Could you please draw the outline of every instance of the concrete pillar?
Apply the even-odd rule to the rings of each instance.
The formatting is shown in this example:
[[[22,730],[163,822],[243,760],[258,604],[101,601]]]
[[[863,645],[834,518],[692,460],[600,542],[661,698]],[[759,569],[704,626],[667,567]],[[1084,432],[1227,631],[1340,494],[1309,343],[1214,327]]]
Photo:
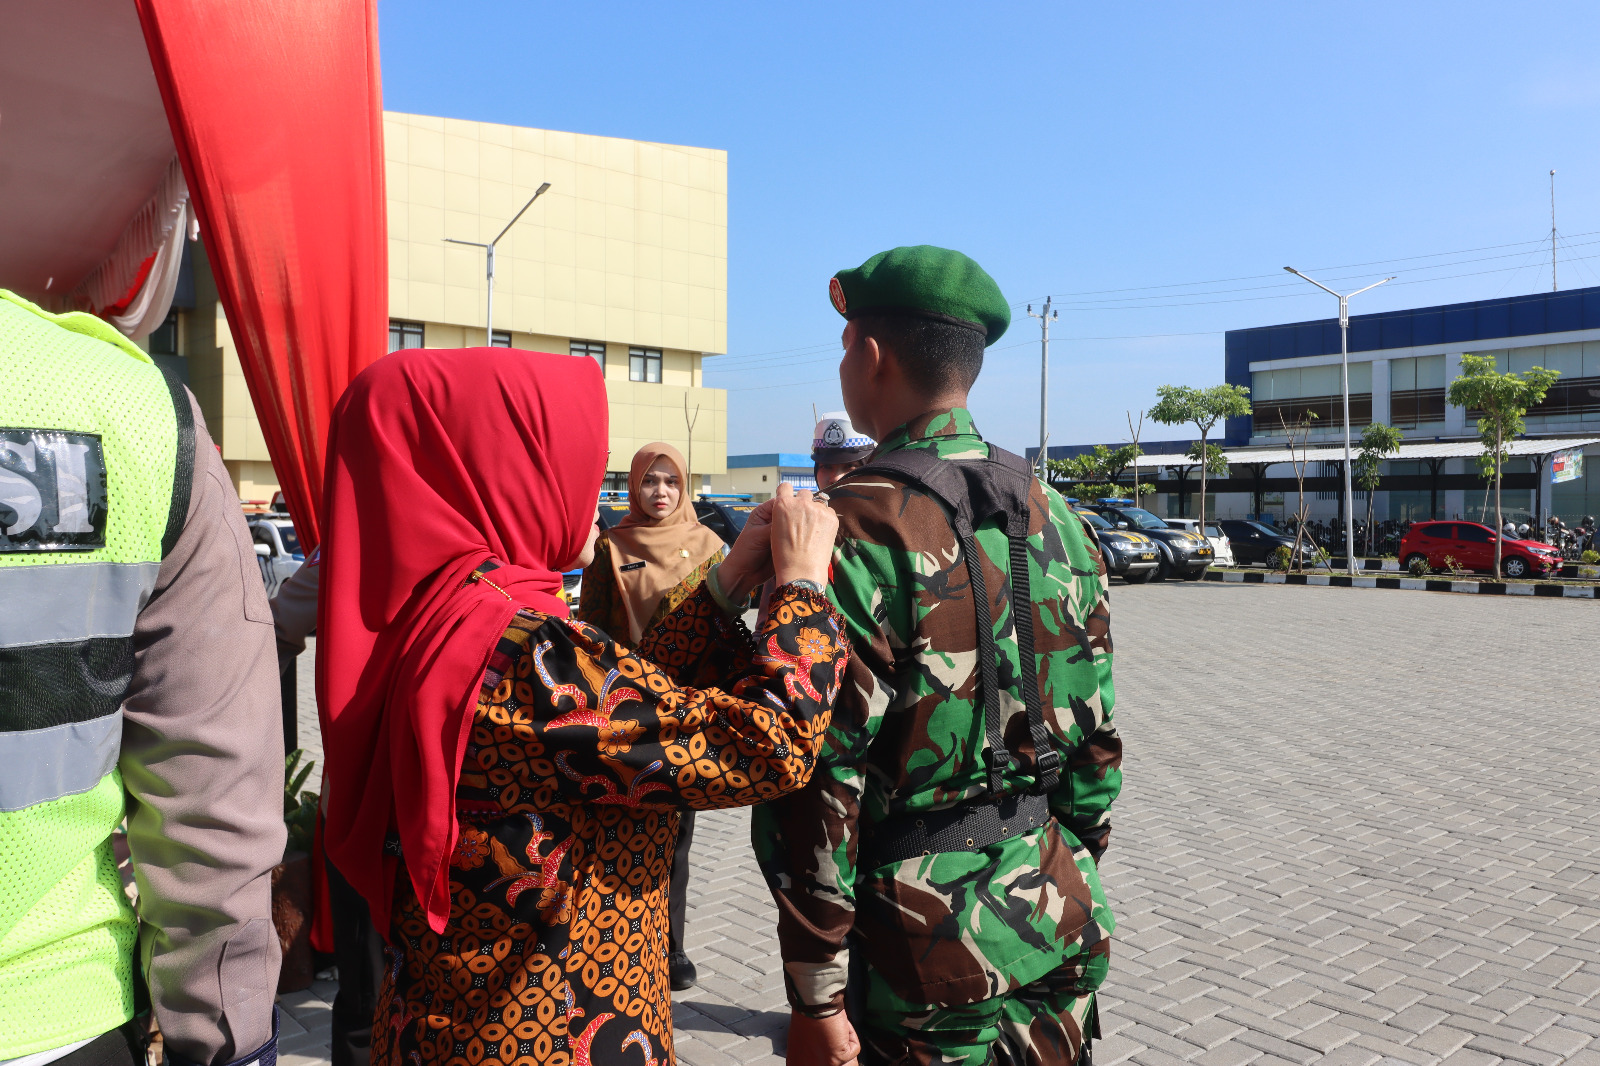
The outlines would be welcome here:
[[[1465,409],[1447,404],[1445,415],[1445,436],[1464,436],[1469,432]],[[1461,362],[1461,353],[1446,353],[1446,391],[1447,395],[1451,383],[1462,375]]]
[[[1443,492],[1443,502],[1444,518],[1453,518],[1464,517],[1466,490],[1458,489],[1448,489]],[[1446,461],[1442,472],[1446,474],[1459,474],[1465,472],[1471,460],[1453,458]]]
[[[1389,424],[1391,413],[1390,395],[1391,389],[1390,364],[1388,359],[1375,359],[1371,361],[1372,373],[1372,422]]]

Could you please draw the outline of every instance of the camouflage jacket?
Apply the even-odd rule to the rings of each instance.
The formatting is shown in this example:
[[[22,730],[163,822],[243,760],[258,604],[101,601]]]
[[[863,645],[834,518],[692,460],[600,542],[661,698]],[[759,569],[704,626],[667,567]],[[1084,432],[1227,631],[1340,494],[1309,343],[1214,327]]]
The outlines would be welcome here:
[[[1106,975],[1113,922],[1095,867],[1110,838],[1109,808],[1120,788],[1121,744],[1111,720],[1113,697],[1106,570],[1097,545],[1056,492],[1035,479],[1030,501],[1030,584],[1041,704],[1063,762],[1050,805],[1056,820],[1045,827],[976,851],[921,857],[874,868],[858,867],[859,830],[888,816],[941,809],[986,794],[984,716],[978,705],[977,634],[965,560],[941,503],[882,475],[850,475],[828,492],[841,523],[830,590],[856,648],[816,775],[807,789],[755,810],[752,843],[779,910],[779,936],[791,1006],[816,1013],[842,1006],[848,967],[847,938],[895,998],[908,1005],[951,1006],[982,1001],[1066,967],[1087,993]],[[1035,759],[1018,681],[1020,663],[1011,620],[1008,541],[992,521],[976,529],[996,636],[1004,739],[1014,758],[1003,780],[1007,795],[1033,787]],[[958,408],[921,417],[890,434],[876,453],[922,447],[947,460],[988,455],[967,410]]]

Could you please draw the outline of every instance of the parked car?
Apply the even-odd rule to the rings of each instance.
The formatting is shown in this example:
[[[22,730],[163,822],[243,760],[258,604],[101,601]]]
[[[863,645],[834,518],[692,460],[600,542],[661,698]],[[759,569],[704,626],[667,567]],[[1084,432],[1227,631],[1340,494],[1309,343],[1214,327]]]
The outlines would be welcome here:
[[[304,554],[291,519],[280,513],[246,515],[263,580],[269,598],[275,595],[285,580],[301,567],[304,561]]]
[[[730,547],[741,532],[750,514],[758,505],[752,501],[749,495],[703,494],[695,500],[696,513],[702,523],[715,532]]]
[[[598,522],[602,532],[613,528],[629,513],[630,508],[626,492],[609,492],[601,494],[598,506]]]
[[[1497,535],[1490,527],[1479,523],[1460,521],[1428,521],[1413,524],[1402,539],[1399,556],[1402,566],[1409,568],[1415,559],[1424,558],[1431,569],[1446,569],[1446,557],[1452,557],[1461,569],[1492,573]],[[1509,578],[1540,576],[1560,571],[1562,556],[1559,548],[1536,541],[1506,538],[1502,545],[1502,574]]]
[[[1110,574],[1122,577],[1127,583],[1140,584],[1148,582],[1159,567],[1160,553],[1154,541],[1141,533],[1116,529],[1110,521],[1093,511],[1074,508],[1076,514],[1094,529]]]
[[[1204,534],[1213,547],[1213,565],[1234,566],[1235,562],[1229,539],[1216,522],[1208,519]],[[1181,518],[1177,519],[1169,518],[1164,520],[1167,525],[1192,533],[1198,533],[1199,520],[1195,519]]]
[[[1242,566],[1259,565],[1272,566],[1274,552],[1281,546],[1293,549],[1295,539],[1293,533],[1266,523],[1251,520],[1223,519],[1217,522],[1223,533],[1227,536],[1236,565]],[[1302,553],[1308,553],[1314,550],[1316,545],[1302,542]]]
[[[1131,500],[1106,498],[1089,505],[1087,509],[1099,514],[1116,528],[1135,530],[1156,543],[1160,555],[1158,568],[1152,580],[1161,581],[1174,576],[1189,580],[1199,580],[1214,559],[1214,552],[1209,542],[1203,536],[1169,526],[1165,521],[1145,509],[1133,506]]]

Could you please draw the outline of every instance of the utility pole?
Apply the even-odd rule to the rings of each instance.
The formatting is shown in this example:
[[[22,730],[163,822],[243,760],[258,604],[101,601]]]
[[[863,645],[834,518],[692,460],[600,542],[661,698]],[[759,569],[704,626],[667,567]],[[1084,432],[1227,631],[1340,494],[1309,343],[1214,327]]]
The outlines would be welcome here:
[[[1041,398],[1039,464],[1040,475],[1048,482],[1046,449],[1048,436],[1048,372],[1049,328],[1050,322],[1058,316],[1058,312],[1052,310],[1052,297],[1047,296],[1039,315],[1032,312],[1031,303],[1027,307],[1028,316],[1040,319],[1042,332],[1041,337]]]
[[[683,396],[683,402],[685,418],[688,431],[688,447],[687,464],[690,468],[685,472],[690,496],[692,502],[695,495],[695,476],[693,472],[693,433],[700,409],[699,403],[695,407],[693,419],[688,412],[687,391]]]
[[[1298,276],[1339,299],[1339,322],[1341,333],[1341,373],[1343,404],[1344,463],[1343,461],[1345,546],[1348,574],[1353,577],[1357,574],[1353,528],[1353,499],[1348,366],[1348,302],[1350,298],[1394,279],[1390,277],[1350,293],[1341,294],[1305,275],[1291,266],[1285,266],[1285,270]]]
[[[1551,230],[1552,284],[1552,291],[1558,291],[1557,278],[1557,238],[1555,204],[1554,181],[1555,170],[1551,168],[1549,172],[1550,178],[1550,194],[1552,226]]]
[[[446,238],[445,242],[486,248],[487,272],[486,346],[493,347],[493,304],[495,269],[495,250],[497,244],[533,203],[551,187],[549,182],[542,183],[529,200],[506,225],[494,239],[487,243]]]

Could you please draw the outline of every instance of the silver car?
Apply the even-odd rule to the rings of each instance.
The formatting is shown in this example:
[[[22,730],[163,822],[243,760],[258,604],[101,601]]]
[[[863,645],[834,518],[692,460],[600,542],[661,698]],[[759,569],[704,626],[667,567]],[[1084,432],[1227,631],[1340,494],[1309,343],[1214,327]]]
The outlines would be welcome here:
[[[246,515],[264,583],[269,598],[275,595],[285,580],[303,565],[304,555],[292,522],[288,516],[279,514]]]
[[[1236,565],[1231,548],[1231,543],[1220,527],[1214,521],[1207,519],[1204,533],[1214,550],[1213,565],[1230,566]],[[1168,526],[1181,529],[1191,533],[1198,532],[1199,520],[1184,518],[1168,518],[1164,520]]]

